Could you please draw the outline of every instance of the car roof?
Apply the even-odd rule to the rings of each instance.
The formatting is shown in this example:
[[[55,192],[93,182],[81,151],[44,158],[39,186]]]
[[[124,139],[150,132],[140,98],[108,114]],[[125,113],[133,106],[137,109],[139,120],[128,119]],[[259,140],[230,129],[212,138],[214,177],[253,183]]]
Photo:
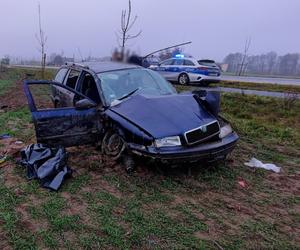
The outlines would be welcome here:
[[[137,65],[129,64],[118,62],[113,62],[109,61],[107,62],[83,62],[79,64],[75,63],[71,63],[66,65],[68,66],[81,68],[85,68],[95,72],[96,73],[100,73],[110,71],[120,70],[127,69],[143,68]]]
[[[163,62],[169,60],[188,60],[192,61],[197,64],[198,64],[198,62],[195,58],[191,57],[186,57],[180,58],[173,57],[166,59],[160,62]]]

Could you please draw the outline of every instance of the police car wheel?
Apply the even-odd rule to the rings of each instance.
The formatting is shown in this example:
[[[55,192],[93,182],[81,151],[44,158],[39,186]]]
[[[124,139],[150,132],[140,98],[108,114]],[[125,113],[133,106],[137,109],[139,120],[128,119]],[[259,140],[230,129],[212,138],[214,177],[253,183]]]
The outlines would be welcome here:
[[[185,74],[181,74],[178,79],[178,83],[182,85],[185,85],[189,83],[189,79],[188,75],[184,73]]]

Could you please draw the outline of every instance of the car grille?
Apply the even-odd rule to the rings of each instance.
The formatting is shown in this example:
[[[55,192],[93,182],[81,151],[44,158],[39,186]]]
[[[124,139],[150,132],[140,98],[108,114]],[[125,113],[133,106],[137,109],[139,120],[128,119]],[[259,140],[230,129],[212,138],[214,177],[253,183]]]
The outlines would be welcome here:
[[[185,138],[188,144],[194,144],[208,139],[218,134],[220,131],[219,123],[216,121],[213,122],[208,124],[207,124],[195,129],[189,131],[185,133]]]

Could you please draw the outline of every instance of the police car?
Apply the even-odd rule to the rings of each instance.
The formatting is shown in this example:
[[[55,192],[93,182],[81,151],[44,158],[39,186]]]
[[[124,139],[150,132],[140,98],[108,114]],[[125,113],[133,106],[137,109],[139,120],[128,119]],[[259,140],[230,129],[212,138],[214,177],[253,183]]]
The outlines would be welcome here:
[[[188,84],[192,82],[198,83],[202,85],[207,85],[213,82],[219,82],[220,80],[221,72],[219,68],[213,60],[197,60],[193,58],[185,57],[182,55],[176,55],[175,57],[166,60],[154,66],[150,66],[151,69],[156,71],[160,73],[166,79],[170,81],[174,81],[180,84],[184,85]]]

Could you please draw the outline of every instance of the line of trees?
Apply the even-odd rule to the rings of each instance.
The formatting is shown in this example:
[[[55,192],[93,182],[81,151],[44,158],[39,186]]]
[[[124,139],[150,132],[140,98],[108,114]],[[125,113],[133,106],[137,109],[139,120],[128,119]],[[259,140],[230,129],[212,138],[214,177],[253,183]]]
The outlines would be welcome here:
[[[269,53],[257,55],[248,55],[244,59],[244,54],[240,53],[231,53],[226,56],[223,63],[228,64],[228,68],[227,71],[238,75],[252,74],[273,75],[296,76],[300,76],[300,53],[290,53],[280,56],[275,52],[269,52]],[[243,67],[240,66],[243,62]],[[242,67],[242,72],[240,71]]]

